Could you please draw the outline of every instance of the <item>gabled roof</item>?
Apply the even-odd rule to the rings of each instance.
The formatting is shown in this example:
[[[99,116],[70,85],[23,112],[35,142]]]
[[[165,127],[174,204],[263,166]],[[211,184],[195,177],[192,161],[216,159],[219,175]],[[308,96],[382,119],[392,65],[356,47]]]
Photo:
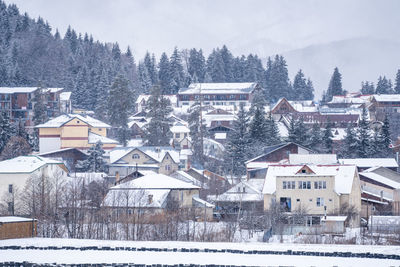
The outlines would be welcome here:
[[[259,85],[256,83],[191,83],[188,88],[181,88],[178,94],[201,94],[214,94],[218,94],[241,93],[250,93]]]
[[[276,178],[280,176],[307,176],[333,176],[335,180],[335,187],[334,189],[337,194],[350,194],[353,184],[354,176],[357,172],[356,166],[352,165],[307,165],[312,169],[315,174],[309,174],[297,173],[304,165],[270,165],[267,171],[264,184],[263,190],[263,194],[273,194],[276,190]]]
[[[168,154],[176,164],[180,162],[179,157],[179,152],[174,149],[170,147],[159,147],[147,146],[143,146],[141,147],[122,147],[116,148],[111,151],[110,152],[110,163],[112,164],[117,162],[132,151],[137,150],[141,151],[155,161],[160,162],[162,162],[166,155]]]
[[[372,96],[376,101],[381,102],[400,102],[400,94],[376,94]]]
[[[386,177],[383,175],[366,170],[367,171],[360,172],[359,175],[368,178],[377,182],[385,185],[390,187],[394,189],[400,189],[400,182],[398,182]]]
[[[85,155],[83,156],[87,156],[87,154],[83,151],[77,148],[76,148],[70,147],[72,148],[66,148],[50,151],[38,154],[38,156],[47,156],[51,154],[64,152],[71,151],[75,151],[79,153]]]
[[[224,193],[220,195],[216,196],[210,196],[207,198],[211,201],[237,202],[241,201],[244,202],[262,201],[263,199],[262,191],[264,180],[260,179],[252,179],[240,182]],[[244,193],[242,188],[246,188]]]
[[[0,173],[31,173],[44,166],[48,164],[54,164],[63,166],[65,164],[61,162],[51,159],[33,155],[28,155],[30,156],[21,156],[7,160],[1,161],[0,164]]]
[[[120,190],[111,188],[108,192],[103,201],[102,206],[107,207],[112,207],[145,208],[164,208],[168,196],[171,190],[169,189],[139,189],[141,190],[134,189]],[[151,198],[151,201],[148,200]]]
[[[89,132],[88,139],[88,143],[91,144],[95,144],[100,141],[103,144],[118,144],[119,142],[110,138],[97,134],[93,133],[94,132]]]
[[[31,93],[37,90],[39,88],[37,87],[0,87],[0,93],[3,94],[23,93]]]
[[[74,114],[65,114],[57,117],[48,121],[45,123],[35,126],[35,128],[58,128],[63,126],[63,125],[76,118],[86,123],[92,127],[103,128],[111,128],[111,126],[103,122],[86,115]]]
[[[112,190],[119,189],[199,189],[200,187],[187,182],[182,181],[180,180],[166,175],[153,172],[154,173],[149,173],[143,176],[133,180],[111,187]]]
[[[62,101],[66,101],[70,100],[72,92],[63,92],[61,93],[60,94],[60,100]]]

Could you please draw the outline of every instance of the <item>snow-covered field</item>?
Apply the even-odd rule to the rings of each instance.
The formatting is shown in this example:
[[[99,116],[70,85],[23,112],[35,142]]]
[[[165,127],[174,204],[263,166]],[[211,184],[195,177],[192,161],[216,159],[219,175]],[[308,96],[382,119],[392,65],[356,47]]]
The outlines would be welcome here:
[[[0,262],[8,261],[21,262],[25,261],[35,263],[81,264],[88,263],[96,264],[107,263],[164,264],[199,264],[204,265],[208,264],[246,266],[360,266],[364,267],[371,266],[400,266],[400,260],[382,259],[315,256],[283,255],[239,254],[218,252],[214,253],[204,252],[180,252],[180,248],[191,249],[196,248],[200,250],[209,249],[229,249],[247,251],[256,250],[285,251],[289,250],[298,251],[343,252],[365,253],[365,252],[385,254],[400,255],[400,247],[396,246],[344,245],[283,244],[253,243],[210,243],[188,242],[152,242],[118,241],[90,240],[34,238],[30,239],[0,240],[0,246],[43,247],[51,246],[60,247],[66,246],[75,247],[86,247],[90,246],[105,247],[166,248],[170,249],[177,248],[178,252],[138,251],[114,250],[110,251],[100,250],[69,250],[65,249],[55,250],[22,249],[18,250],[8,249],[0,251]]]

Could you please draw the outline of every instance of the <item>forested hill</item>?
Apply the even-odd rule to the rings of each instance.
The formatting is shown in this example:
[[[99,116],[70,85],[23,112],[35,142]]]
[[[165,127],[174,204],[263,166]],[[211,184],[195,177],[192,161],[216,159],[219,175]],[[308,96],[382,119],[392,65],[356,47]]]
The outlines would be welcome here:
[[[95,41],[89,34],[77,34],[74,29],[69,28],[63,37],[58,31],[52,34],[51,26],[41,18],[33,19],[26,14],[20,14],[17,6],[13,5],[8,6],[0,0],[0,86],[36,86],[63,87],[67,90],[72,92],[73,101],[75,105],[93,110],[100,109],[106,102],[109,87],[116,75],[121,73],[130,81],[129,85],[131,89],[136,88],[135,83],[136,79],[135,75],[136,69],[133,57],[129,49],[125,52],[121,52],[118,44],[106,44]]]

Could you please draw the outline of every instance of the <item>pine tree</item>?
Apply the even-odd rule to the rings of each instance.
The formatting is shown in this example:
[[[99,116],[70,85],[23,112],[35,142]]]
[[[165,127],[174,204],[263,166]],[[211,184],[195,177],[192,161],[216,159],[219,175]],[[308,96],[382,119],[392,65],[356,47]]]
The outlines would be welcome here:
[[[159,76],[159,83],[163,94],[170,94],[172,90],[172,81],[170,73],[170,65],[168,57],[165,52],[163,53],[160,59],[159,66],[158,64],[159,70],[158,74]]]
[[[118,75],[115,79],[111,87],[109,95],[108,106],[108,113],[110,122],[114,128],[117,128],[117,136],[119,140],[125,147],[130,136],[126,133],[129,131],[128,126],[128,119],[129,115],[133,108],[133,98],[131,90],[128,87],[128,81],[122,75]]]
[[[375,157],[392,157],[393,152],[392,151],[390,147],[391,143],[390,132],[390,128],[389,121],[387,116],[385,116],[384,122],[381,128],[382,129],[375,129],[372,145],[373,148],[370,154]]]
[[[223,59],[219,50],[213,50],[213,51],[209,56],[207,60],[207,70],[208,74],[210,74],[212,81],[212,82],[217,83],[225,82],[226,80],[225,68]]]
[[[270,112],[267,120],[265,120],[266,127],[265,125],[266,133],[266,137],[265,144],[268,146],[279,144],[281,141],[280,135],[278,127],[272,117],[271,113]]]
[[[361,83],[361,93],[365,95],[374,94],[375,90],[375,88],[373,82],[366,81]]]
[[[15,131],[10,119],[9,114],[6,112],[0,112],[0,154],[8,142],[8,141],[15,133]]]
[[[357,153],[358,157],[363,158],[367,158],[371,153],[371,135],[367,119],[367,112],[365,108],[365,106],[362,111],[361,118],[356,132],[357,136]]]
[[[332,125],[330,121],[328,121],[324,130],[323,131],[323,135],[322,140],[324,147],[326,153],[332,153],[333,149],[333,140]]]
[[[376,94],[390,94],[393,92],[391,80],[386,78],[385,76],[380,76],[378,79],[377,85],[376,88]]]
[[[400,68],[397,72],[395,80],[395,85],[394,90],[396,94],[400,94]]]
[[[188,72],[191,77],[197,77],[198,82],[204,82],[205,75],[206,69],[205,59],[203,55],[201,48],[198,52],[195,48],[191,49],[189,53],[189,57]]]
[[[149,91],[152,85],[151,79],[147,69],[143,63],[139,63],[138,68],[138,75],[140,91],[144,93],[149,93]]]
[[[170,59],[170,73],[172,81],[172,89],[171,94],[176,94],[179,90],[184,84],[185,79],[184,74],[181,57],[178,51],[177,47],[176,46]]]
[[[349,158],[356,158],[357,156],[357,152],[358,140],[355,132],[354,131],[353,127],[350,123],[346,129],[346,134],[343,145],[342,152],[341,150],[342,157]]]
[[[296,100],[305,100],[304,94],[307,90],[307,82],[301,69],[297,72],[297,73],[294,79],[293,84],[293,99]]]
[[[342,77],[337,67],[335,67],[332,77],[331,77],[327,91],[327,97],[326,101],[330,101],[331,100],[333,96],[339,95],[343,95],[344,94],[342,86]]]
[[[321,151],[322,134],[320,125],[319,125],[316,123],[314,123],[310,133],[310,136],[306,146],[311,149],[318,152]]]
[[[149,123],[145,127],[145,133],[144,140],[148,146],[168,146],[172,137],[172,134],[170,130],[172,123],[170,116],[172,109],[170,101],[161,94],[161,88],[158,86],[154,86],[152,89],[150,98],[149,98],[146,112],[149,119]]]
[[[246,173],[246,168],[245,163],[251,155],[251,142],[248,130],[249,124],[249,117],[247,113],[244,109],[243,103],[241,104],[236,118],[233,124],[233,129],[228,136],[227,144],[226,147],[225,162],[227,169],[229,169],[233,175],[240,177]]]
[[[265,86],[266,94],[271,101],[273,102],[277,101],[280,97],[285,97],[288,99],[292,99],[293,97],[292,89],[290,83],[288,75],[288,71],[286,61],[282,56],[276,55],[274,61],[268,60],[267,64],[267,68],[265,76],[266,77],[265,82]]]
[[[251,119],[250,123],[249,128],[250,137],[253,142],[254,150],[255,153],[262,148],[267,140],[266,118],[265,109],[265,103],[261,92],[257,92],[254,97],[250,110]]]
[[[107,163],[104,158],[105,151],[103,149],[103,144],[99,140],[95,145],[89,148],[87,153],[88,155],[87,159],[82,161],[78,161],[76,168],[80,171],[85,172],[106,172],[107,170]]]
[[[201,168],[205,168],[206,160],[204,153],[204,140],[207,136],[207,132],[205,123],[201,113],[202,111],[202,106],[200,101],[196,101],[189,109],[189,116],[188,120],[190,132],[190,135],[192,143],[192,160],[195,166],[197,166]]]
[[[40,87],[34,92],[34,96],[33,100],[34,104],[33,111],[33,121],[35,125],[41,124],[46,122],[48,120],[47,113],[47,108],[44,102],[45,95],[43,91],[44,89]]]

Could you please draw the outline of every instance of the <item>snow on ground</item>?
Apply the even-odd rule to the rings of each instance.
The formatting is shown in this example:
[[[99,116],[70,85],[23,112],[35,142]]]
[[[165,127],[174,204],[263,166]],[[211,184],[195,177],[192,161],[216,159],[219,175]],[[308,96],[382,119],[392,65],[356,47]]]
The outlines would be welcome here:
[[[129,251],[121,250],[117,251],[91,250],[32,250],[26,249],[16,250],[9,249],[0,251],[0,261],[4,262],[8,261],[21,262],[26,261],[36,263],[80,264],[87,263],[124,263],[147,264],[215,264],[251,266],[361,266],[400,266],[400,260],[360,258],[327,257],[288,255],[235,254],[231,253],[181,252]],[[335,252],[376,253],[400,255],[400,246],[338,245],[304,244],[246,243],[214,243],[158,241],[121,241],[99,240],[62,239],[30,238],[28,239],[13,239],[0,241],[0,246],[33,246],[40,247],[53,246],[60,247],[64,246],[81,247],[93,246],[102,247],[137,247],[178,249],[182,248],[189,249],[193,248],[202,249],[234,249],[246,251],[255,250],[285,251],[290,250],[301,251]]]

